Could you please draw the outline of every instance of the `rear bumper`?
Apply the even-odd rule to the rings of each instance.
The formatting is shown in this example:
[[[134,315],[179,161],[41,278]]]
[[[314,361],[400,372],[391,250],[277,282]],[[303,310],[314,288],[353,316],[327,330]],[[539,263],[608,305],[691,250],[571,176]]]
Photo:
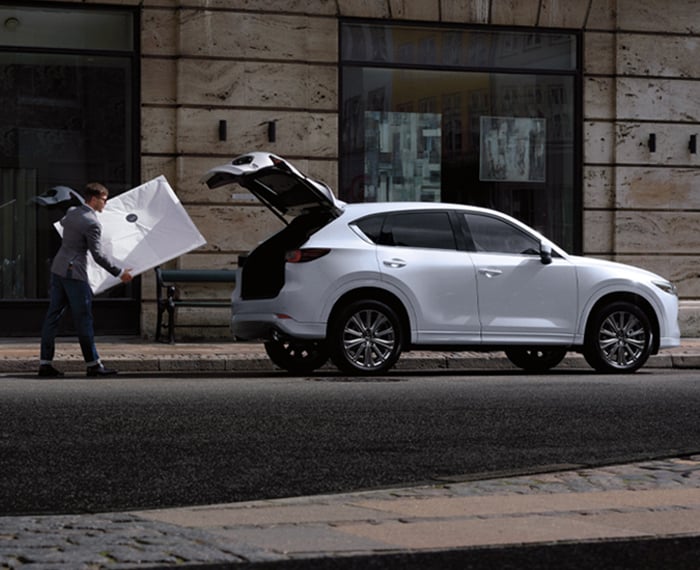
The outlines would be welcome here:
[[[302,323],[290,318],[281,317],[277,314],[263,313],[248,313],[246,314],[233,314],[231,321],[231,330],[234,337],[243,340],[268,340],[278,335],[299,339],[319,340],[325,338],[325,323]]]

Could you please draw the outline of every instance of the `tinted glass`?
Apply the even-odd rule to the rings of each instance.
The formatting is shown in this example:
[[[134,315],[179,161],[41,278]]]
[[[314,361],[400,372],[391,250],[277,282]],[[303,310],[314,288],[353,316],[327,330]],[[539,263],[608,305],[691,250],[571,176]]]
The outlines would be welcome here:
[[[570,33],[471,29],[454,29],[409,26],[360,23],[349,23],[342,26],[342,49],[341,56],[344,61],[360,61],[434,67],[487,67],[512,69],[521,68],[534,68],[565,71],[576,69],[576,37]]]
[[[0,46],[19,46],[33,48],[55,48],[129,51],[133,50],[133,16],[127,11],[89,8],[83,9],[73,6],[68,9],[61,7],[54,8],[50,7],[6,6],[0,8],[0,21],[4,24],[0,29]]]
[[[0,336],[36,335],[46,310],[51,261],[62,241],[53,226],[70,207],[81,203],[67,188],[80,192],[87,181],[97,181],[106,185],[114,196],[135,186],[140,181],[138,155],[137,102],[134,97],[138,80],[138,69],[133,32],[137,17],[134,10],[69,7],[4,7],[0,8],[0,153],[0,257],[4,260],[0,267]],[[138,283],[116,287],[101,295],[94,305],[97,330],[121,334],[138,330],[139,314]],[[11,316],[20,311],[25,317],[19,322]],[[67,190],[58,193],[56,186]]]
[[[385,217],[383,214],[379,216],[371,216],[358,221],[356,224],[365,235],[372,241],[376,243],[380,243],[380,235],[383,222]]]
[[[581,241],[580,104],[579,34],[552,30],[517,31],[402,25],[352,22],[341,24],[340,177],[339,198],[347,202],[417,201],[468,204],[500,210],[527,224],[570,251],[579,251]]]
[[[465,214],[476,252],[484,252],[514,254],[539,254],[539,244],[537,240],[508,223],[502,220],[487,215]]]
[[[399,246],[438,249],[456,249],[454,234],[447,213],[443,212],[427,212],[423,213],[413,213],[397,214],[390,216],[391,231],[394,245]]]

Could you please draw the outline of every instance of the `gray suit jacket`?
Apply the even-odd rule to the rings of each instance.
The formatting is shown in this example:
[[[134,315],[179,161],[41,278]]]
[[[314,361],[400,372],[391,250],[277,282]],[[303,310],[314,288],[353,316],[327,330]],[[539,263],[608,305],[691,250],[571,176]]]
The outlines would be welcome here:
[[[97,218],[97,212],[87,205],[83,205],[69,211],[60,222],[63,227],[63,235],[62,244],[52,263],[51,271],[61,276],[88,282],[87,271],[87,252],[90,251],[95,262],[114,276],[118,276],[122,271],[103,255],[101,249],[101,226]]]

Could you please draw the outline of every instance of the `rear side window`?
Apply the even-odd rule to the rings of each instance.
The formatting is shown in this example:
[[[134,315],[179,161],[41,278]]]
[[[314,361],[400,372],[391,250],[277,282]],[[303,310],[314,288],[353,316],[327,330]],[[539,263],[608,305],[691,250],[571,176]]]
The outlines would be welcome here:
[[[395,246],[437,249],[457,249],[453,229],[447,212],[406,212],[408,213],[393,214],[387,217],[387,223],[382,232],[382,243]]]
[[[503,220],[490,216],[478,214],[464,214],[474,246],[476,252],[483,252],[513,254],[539,254],[539,243],[536,239]]]
[[[370,216],[361,220],[357,221],[355,225],[374,243],[380,243],[381,231],[385,216],[384,214],[380,215],[376,215]]]

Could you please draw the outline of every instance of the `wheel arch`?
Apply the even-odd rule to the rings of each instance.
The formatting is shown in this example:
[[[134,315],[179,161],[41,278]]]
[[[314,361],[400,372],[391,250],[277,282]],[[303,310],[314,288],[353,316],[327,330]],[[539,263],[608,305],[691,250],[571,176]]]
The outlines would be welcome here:
[[[613,292],[605,295],[598,299],[588,313],[586,317],[585,333],[584,342],[588,340],[591,330],[592,317],[603,307],[612,303],[623,301],[634,304],[644,311],[651,325],[653,335],[652,339],[651,354],[658,353],[660,341],[660,324],[655,310],[652,304],[643,296],[632,292]]]
[[[337,299],[330,312],[326,326],[326,338],[328,336],[330,329],[335,318],[342,308],[353,302],[360,300],[371,300],[380,301],[388,305],[395,311],[401,322],[403,337],[403,348],[411,344],[411,333],[410,318],[407,310],[404,304],[399,297],[387,290],[375,287],[361,287],[347,292]]]

